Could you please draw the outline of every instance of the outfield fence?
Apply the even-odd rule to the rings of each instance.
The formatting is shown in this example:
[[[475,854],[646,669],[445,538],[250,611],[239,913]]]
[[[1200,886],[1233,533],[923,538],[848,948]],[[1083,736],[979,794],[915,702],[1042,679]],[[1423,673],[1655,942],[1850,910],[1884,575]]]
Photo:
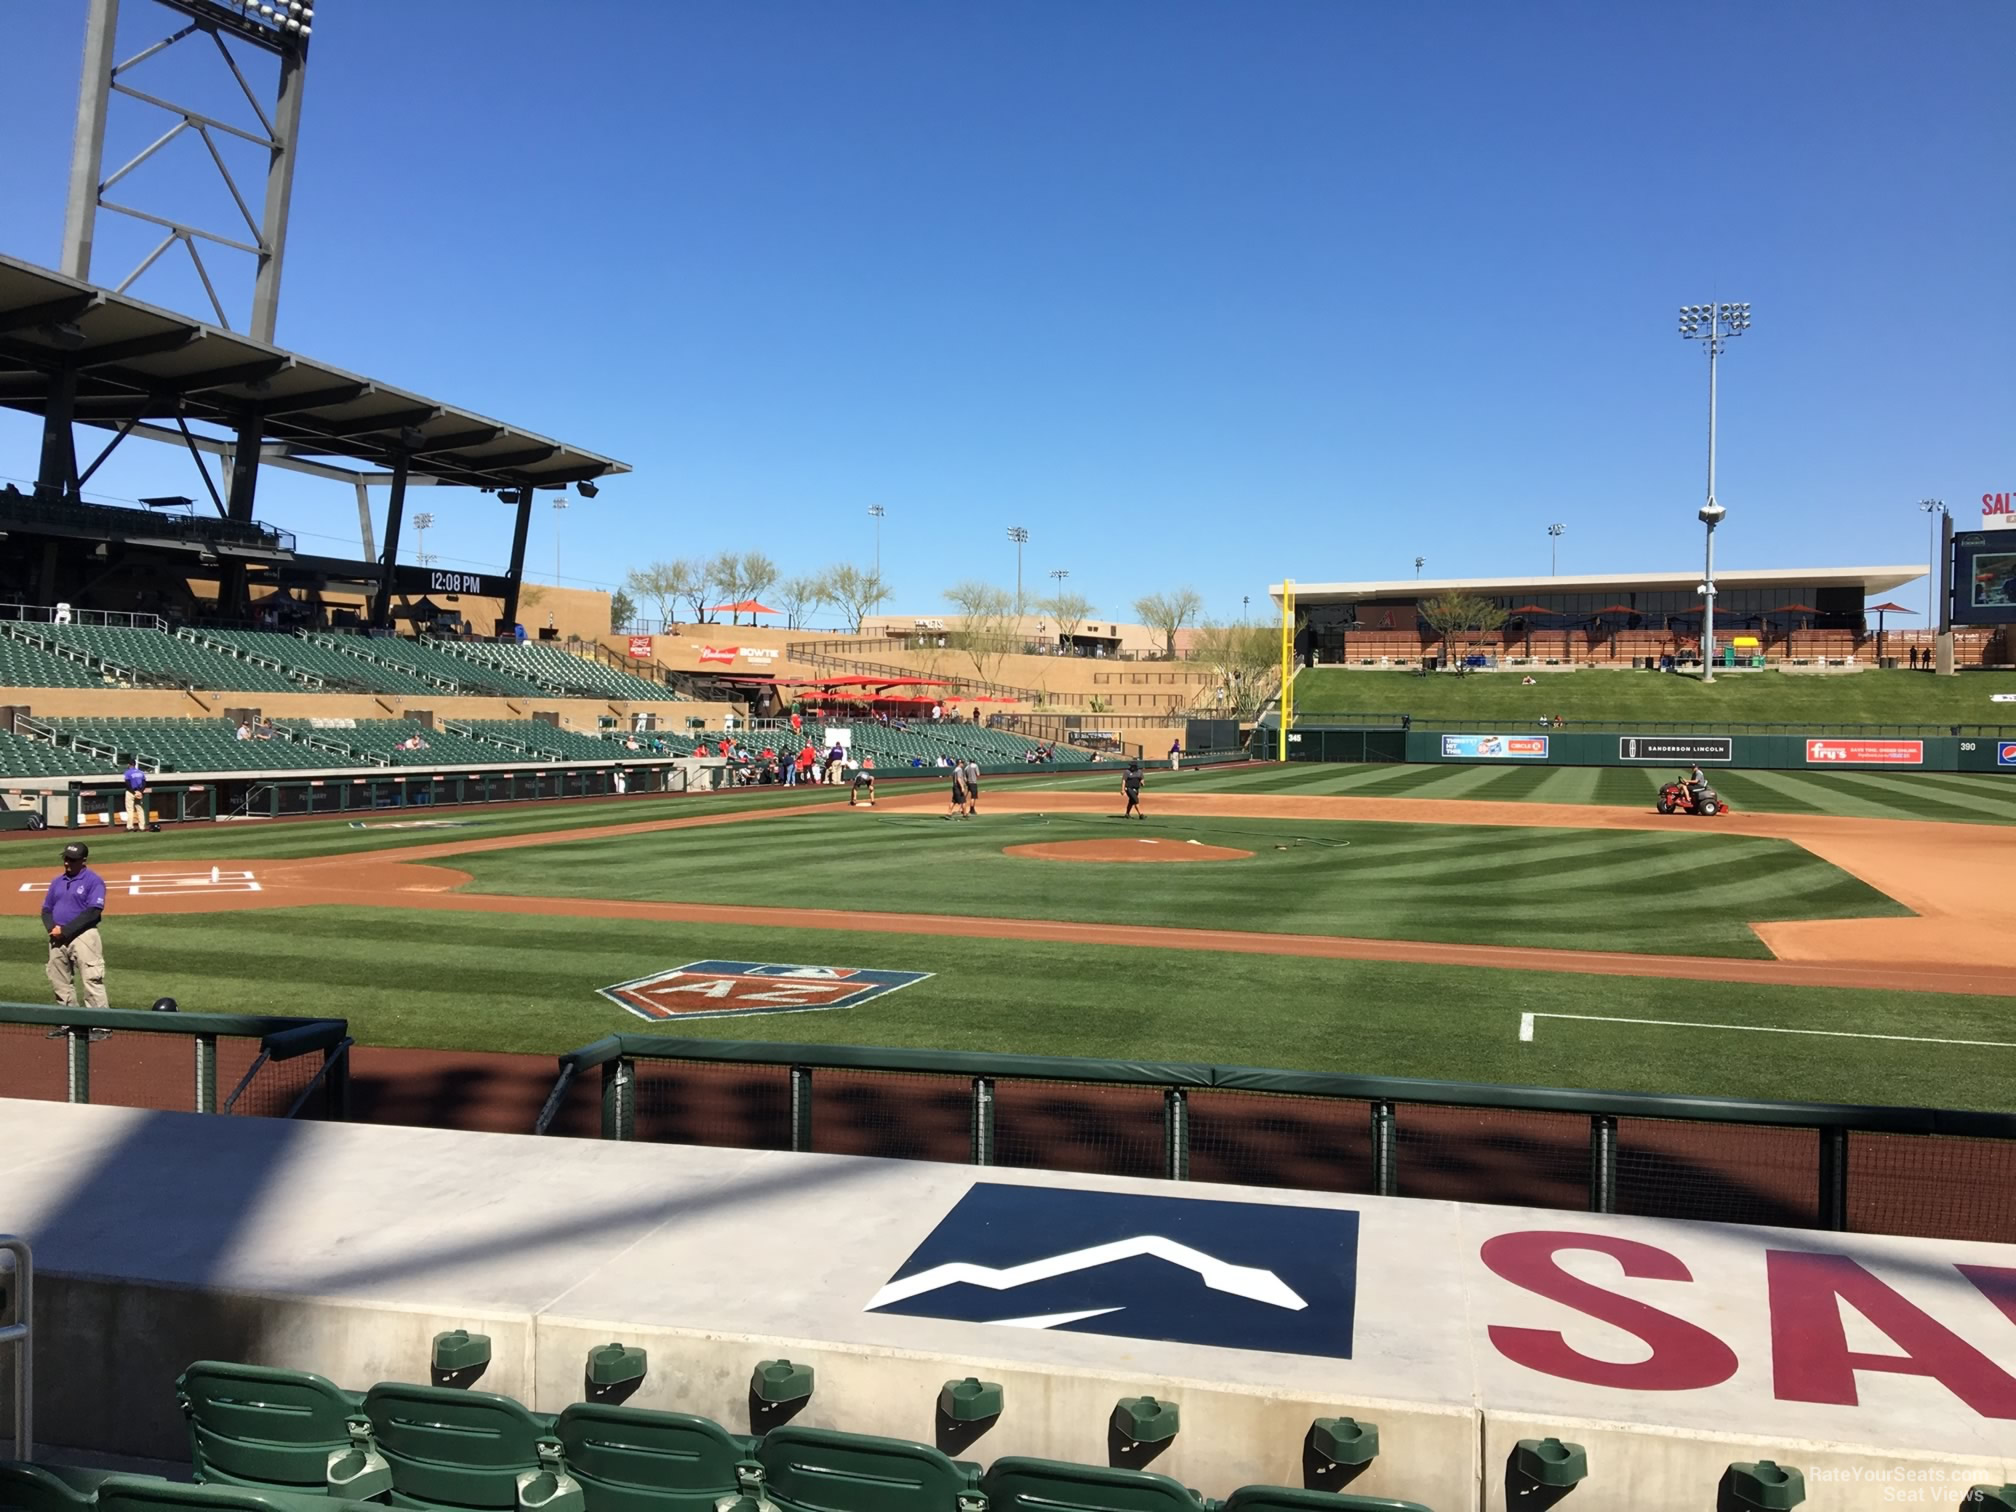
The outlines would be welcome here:
[[[609,1139],[819,1152],[1846,1231],[2016,1243],[2016,1114],[1728,1099],[1475,1084],[1176,1063],[1132,1062],[866,1047],[673,1039],[621,1035],[567,1054],[534,1132],[591,1131]]]
[[[348,1111],[351,1042],[345,1020],[60,1008],[0,1003],[0,1097],[248,1116],[343,1119]]]

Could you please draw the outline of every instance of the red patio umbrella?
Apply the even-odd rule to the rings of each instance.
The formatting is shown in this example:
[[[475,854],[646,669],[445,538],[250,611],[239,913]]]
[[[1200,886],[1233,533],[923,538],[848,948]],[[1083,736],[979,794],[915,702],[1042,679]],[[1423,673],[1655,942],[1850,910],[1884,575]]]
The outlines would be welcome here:
[[[732,616],[744,612],[750,613],[753,617],[757,614],[777,615],[781,612],[762,605],[758,600],[752,598],[733,603],[710,606],[710,612],[731,612]]]
[[[1895,612],[1911,614],[1916,612],[1906,606],[1890,602],[1865,606],[1865,614],[1872,611],[1878,613],[1879,621],[1877,655],[1879,668],[1884,658],[1885,634],[1885,617],[1888,612]]]

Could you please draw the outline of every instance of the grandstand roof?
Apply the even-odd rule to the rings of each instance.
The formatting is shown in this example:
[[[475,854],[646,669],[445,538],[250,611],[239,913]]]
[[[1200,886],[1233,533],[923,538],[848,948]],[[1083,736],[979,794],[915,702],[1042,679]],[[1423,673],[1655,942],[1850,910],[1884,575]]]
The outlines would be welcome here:
[[[75,420],[115,427],[130,421],[196,419],[236,428],[250,415],[259,416],[264,441],[289,458],[347,458],[389,466],[407,428],[420,433],[408,448],[413,472],[442,482],[480,487],[554,487],[629,471],[627,464],[365,378],[11,258],[0,256],[0,406],[43,414],[60,370],[79,369]]]
[[[1411,599],[1458,591],[1489,597],[1626,592],[1692,591],[1702,579],[1698,570],[1678,573],[1569,575],[1463,579],[1416,579],[1356,582],[1295,582],[1297,604],[1321,601],[1346,602],[1379,599]],[[1927,573],[1923,564],[1902,566],[1719,570],[1715,576],[1717,587],[1859,587],[1867,595],[1886,593]],[[1284,584],[1271,584],[1268,595],[1277,603],[1282,599]]]

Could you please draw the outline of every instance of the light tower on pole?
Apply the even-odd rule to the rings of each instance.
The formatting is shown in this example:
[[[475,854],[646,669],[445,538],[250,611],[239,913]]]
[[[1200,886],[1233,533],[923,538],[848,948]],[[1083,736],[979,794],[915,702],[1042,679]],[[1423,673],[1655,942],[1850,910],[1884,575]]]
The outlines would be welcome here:
[[[413,517],[413,524],[418,537],[416,560],[423,567],[431,563],[434,558],[426,549],[426,532],[435,524],[435,516],[430,512],[417,512]]]
[[[1714,303],[1682,307],[1679,314],[1679,333],[1683,338],[1703,341],[1708,357],[1709,385],[1707,474],[1706,501],[1697,516],[1706,526],[1706,571],[1700,591],[1704,603],[1702,644],[1703,682],[1714,681],[1714,614],[1713,533],[1727,512],[1716,500],[1717,397],[1717,363],[1727,342],[1747,332],[1751,320],[1749,303]]]
[[[880,534],[881,522],[886,513],[885,507],[879,504],[871,504],[866,511],[874,521],[874,567],[875,575],[879,580],[880,544]]]
[[[1927,628],[1936,632],[1939,627],[1939,618],[1937,610],[1937,595],[1941,576],[1939,558],[1940,525],[1941,517],[1949,513],[1948,508],[1940,499],[1922,499],[1918,507],[1927,514],[1930,528],[1930,544],[1928,552],[1928,595]]]
[[[1558,574],[1558,543],[1566,528],[1563,523],[1550,523],[1546,529],[1550,539],[1550,576]]]
[[[1007,532],[1008,538],[1017,545],[1017,571],[1015,605],[1015,612],[1018,620],[1022,617],[1024,607],[1022,570],[1023,566],[1023,548],[1031,537],[1027,527],[1018,526],[1009,526]]]

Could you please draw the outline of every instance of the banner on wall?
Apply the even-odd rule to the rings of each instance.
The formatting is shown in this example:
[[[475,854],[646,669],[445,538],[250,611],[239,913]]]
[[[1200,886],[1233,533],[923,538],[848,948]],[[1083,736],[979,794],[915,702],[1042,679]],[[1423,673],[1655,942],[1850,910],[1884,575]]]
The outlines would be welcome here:
[[[1831,740],[1809,739],[1806,743],[1806,759],[1809,764],[1831,764],[1922,765],[1924,757],[1924,742],[1915,740]]]
[[[733,647],[718,648],[713,646],[704,645],[700,648],[699,659],[702,663],[732,663],[736,658],[739,648]]]
[[[633,635],[628,638],[628,656],[634,659],[651,659],[653,655],[653,637],[646,635]]]
[[[1442,754],[1444,758],[1483,759],[1546,759],[1549,748],[1549,736],[1457,735],[1444,734],[1442,738]]]

